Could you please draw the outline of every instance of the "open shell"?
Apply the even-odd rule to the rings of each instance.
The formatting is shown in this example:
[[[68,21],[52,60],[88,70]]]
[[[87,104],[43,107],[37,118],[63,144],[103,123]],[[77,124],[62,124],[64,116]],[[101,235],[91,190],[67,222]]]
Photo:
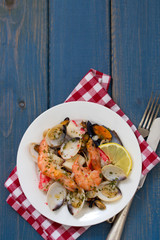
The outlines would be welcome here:
[[[75,216],[76,215],[80,212],[84,205],[85,201],[85,193],[83,189],[79,189],[81,190],[78,190],[74,192],[69,192],[67,195],[67,206],[70,213]]]
[[[102,183],[101,183],[98,188],[98,195],[97,193],[98,198],[106,202],[113,202],[119,200],[122,196],[122,194],[120,190],[115,183],[116,182],[112,182],[106,181]]]
[[[103,142],[107,142],[111,141],[112,137],[112,136],[109,130],[104,126],[96,124],[92,124],[89,120],[87,123],[87,130],[89,134],[89,135],[92,139],[97,147],[101,144],[102,144],[102,140]]]
[[[96,187],[95,189],[88,191],[86,191],[86,198],[87,200],[91,199],[96,198],[96,197],[98,193],[98,189]]]
[[[64,142],[66,134],[66,126],[61,124],[59,124],[55,126],[48,131],[46,135],[46,140],[48,145],[52,147],[57,147],[59,146]]]
[[[82,138],[82,137],[85,133],[86,131],[82,125],[82,121],[80,121],[76,120],[78,121],[72,120],[71,119],[67,127],[67,135],[68,135],[72,138],[73,138],[77,137]]]
[[[33,161],[37,163],[38,159],[38,149],[39,145],[35,143],[30,143],[29,147],[29,151],[32,157]]]
[[[109,165],[105,165],[102,169],[102,173],[105,178],[110,181],[115,181],[113,180],[120,181],[125,180],[126,178],[126,176],[124,172],[120,167],[110,164]]]
[[[117,143],[123,146],[122,142],[117,133],[113,130],[111,131],[112,137],[111,143],[112,142]]]
[[[81,147],[81,139],[77,137],[75,138],[73,138],[63,143],[60,149],[61,155],[62,158],[65,159],[69,159],[73,157],[77,154]]]
[[[67,192],[65,188],[59,183],[58,182],[54,182],[50,187],[47,193],[47,202],[50,209],[54,211],[55,210],[59,209],[63,204],[66,198]]]

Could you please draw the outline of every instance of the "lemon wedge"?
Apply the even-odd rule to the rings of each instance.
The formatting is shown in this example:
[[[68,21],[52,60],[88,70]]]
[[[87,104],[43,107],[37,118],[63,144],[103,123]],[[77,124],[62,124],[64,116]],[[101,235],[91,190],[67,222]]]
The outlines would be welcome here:
[[[107,143],[99,146],[99,147],[109,158],[112,164],[119,167],[123,170],[126,175],[127,176],[128,176],[132,168],[132,160],[130,155],[126,149],[122,146],[120,144],[114,143]]]

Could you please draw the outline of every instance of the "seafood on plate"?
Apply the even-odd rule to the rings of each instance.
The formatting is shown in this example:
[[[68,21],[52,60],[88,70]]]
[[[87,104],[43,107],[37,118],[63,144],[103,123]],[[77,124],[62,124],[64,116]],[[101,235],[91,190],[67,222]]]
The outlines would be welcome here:
[[[115,164],[115,156],[113,161],[111,156],[114,155],[112,149],[112,154],[107,154],[102,149],[103,144],[112,143],[123,145],[116,132],[111,130],[104,126],[89,121],[77,120],[66,118],[61,122],[44,131],[43,136],[40,143],[31,143],[29,147],[30,154],[33,160],[38,167],[40,173],[39,176],[39,183],[38,188],[42,191],[46,192],[46,196],[48,205],[51,210],[54,211],[58,209],[65,204],[72,215],[77,215],[86,203],[90,207],[96,206],[100,209],[105,209],[107,204],[118,200],[122,197],[122,193],[118,186],[119,182],[126,179],[127,177],[123,168]]]

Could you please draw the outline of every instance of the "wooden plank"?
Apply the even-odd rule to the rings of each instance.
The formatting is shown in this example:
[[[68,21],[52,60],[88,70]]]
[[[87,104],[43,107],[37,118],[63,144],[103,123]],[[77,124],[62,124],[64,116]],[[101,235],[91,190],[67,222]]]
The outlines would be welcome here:
[[[6,199],[9,193],[4,187],[3,185],[8,176],[16,164],[16,155],[18,146],[22,136],[29,124],[42,112],[47,108],[47,94],[48,68],[48,64],[47,60],[48,56],[47,51],[48,36],[47,31],[47,1],[39,0],[17,1],[6,1],[0,1],[0,85],[0,132],[1,164],[0,171],[1,181],[0,190],[1,194],[0,203],[0,211],[1,215],[0,224],[0,239],[10,239],[14,240],[21,239],[25,240],[32,239],[41,239],[38,233],[24,220],[6,203]]]
[[[87,72],[91,68],[110,74],[110,4],[108,0],[106,1],[103,0],[99,1],[94,0],[90,1],[83,0],[79,1],[71,0],[66,1],[62,0],[56,0],[54,1],[50,1],[49,10],[49,20],[50,26],[49,30],[50,48],[49,60],[50,68],[50,107],[63,102],[78,83]],[[105,222],[92,227],[83,234],[79,239],[105,239],[110,228],[108,223]]]
[[[160,26],[160,2],[155,0],[151,1],[145,0],[140,1],[122,0],[123,1],[113,0],[111,6],[112,60],[113,93],[113,97],[124,111],[137,126],[145,109],[151,93],[151,91],[160,93],[160,60],[159,56],[160,48],[159,44]],[[159,224],[160,208],[159,201],[160,175],[159,176],[160,166],[157,166],[148,176],[144,188],[136,194],[122,237],[122,239],[147,239],[159,239],[160,235]],[[157,153],[160,154],[160,146]]]
[[[50,106],[63,102],[77,84],[88,71],[91,68],[110,74],[110,8],[109,1],[102,0],[100,1],[93,0],[87,1],[83,0],[79,1],[71,0],[66,1],[62,0],[56,0],[54,1],[50,1],[49,11],[50,19],[49,18],[50,26],[50,30],[49,34],[50,38],[50,53],[49,57],[50,61]]]

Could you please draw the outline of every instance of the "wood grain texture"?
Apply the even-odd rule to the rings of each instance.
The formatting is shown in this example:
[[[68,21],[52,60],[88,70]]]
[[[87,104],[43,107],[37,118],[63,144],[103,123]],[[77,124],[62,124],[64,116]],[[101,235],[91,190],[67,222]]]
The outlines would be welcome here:
[[[82,0],[78,1],[72,0],[65,1],[61,0],[56,0],[54,1],[50,1],[49,10],[49,21],[50,25],[49,30],[50,50],[49,54],[50,76],[50,107],[63,102],[83,77],[89,70],[91,68],[110,74],[110,4],[108,0],[106,1],[103,0],[99,1],[94,0],[90,1]],[[87,239],[105,239],[110,228],[108,223],[104,222],[104,223],[92,227],[88,230],[79,238],[80,240]]]
[[[89,70],[90,68],[94,68],[100,71],[110,74],[110,8],[109,1],[101,0],[102,1],[90,0],[91,1],[82,0],[78,1],[72,0],[65,1],[61,0],[57,0],[53,1],[50,1],[49,12],[49,20],[50,26],[49,30],[50,48],[49,60],[50,68],[50,106],[63,102],[82,78]]]
[[[160,93],[160,60],[159,56],[160,48],[159,42],[160,30],[160,2],[155,0],[143,0],[139,1],[125,0],[100,0],[66,0],[54,0],[49,1],[39,0],[0,0],[0,146],[1,150],[0,185],[0,211],[1,215],[0,224],[0,239],[25,240],[42,239],[37,232],[12,209],[5,201],[9,193],[3,186],[6,179],[15,165],[18,146],[22,136],[28,126],[38,115],[49,107],[63,102],[80,80],[91,67],[108,74],[112,74],[113,80],[113,97],[120,106],[137,126],[140,120],[150,95],[151,90]],[[160,165],[148,175],[144,188],[137,193],[133,202],[122,237],[126,240],[139,239],[143,240],[160,239],[160,207],[159,203],[160,189]],[[100,240],[105,239],[111,226],[106,222],[90,227],[79,239],[85,239]],[[160,156],[160,146],[157,152]]]
[[[7,1],[1,0],[0,3],[0,137],[1,161],[0,174],[1,178],[0,183],[0,190],[1,194],[0,203],[0,211],[1,215],[0,224],[0,239],[6,240],[7,239],[21,239],[25,240],[32,239],[41,239],[38,233],[32,229],[30,225],[25,221],[5,202],[9,192],[4,188],[4,183],[5,181],[16,164],[16,156],[19,143],[23,134],[31,122],[43,111],[47,108],[47,100],[48,62],[47,45],[48,41],[47,26],[47,2],[39,0],[30,1]]]
[[[111,3],[111,25],[112,57],[113,97],[127,115],[128,115],[135,125],[138,125],[150,97],[151,91],[158,94],[160,93],[160,60],[159,56],[160,50],[159,40],[160,32],[160,2],[144,0],[140,1],[122,0],[123,1],[113,0]],[[160,239],[160,231],[159,227],[160,221],[160,207],[159,203],[160,189],[160,166],[157,166],[148,176],[144,188],[137,193],[130,211],[126,225],[121,239],[139,239],[143,240],[156,239]],[[160,156],[160,146],[158,149],[158,153]]]

